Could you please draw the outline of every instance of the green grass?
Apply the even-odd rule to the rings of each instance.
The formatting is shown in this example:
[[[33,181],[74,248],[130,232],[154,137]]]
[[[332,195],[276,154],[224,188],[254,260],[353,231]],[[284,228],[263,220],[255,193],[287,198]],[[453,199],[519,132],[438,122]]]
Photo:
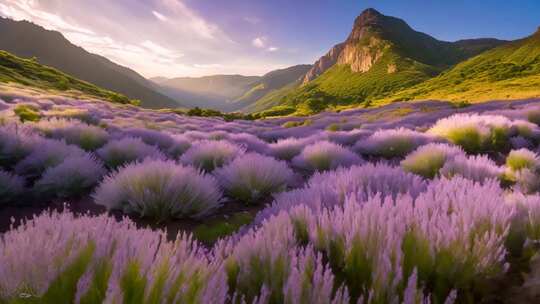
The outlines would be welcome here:
[[[231,234],[237,231],[240,227],[250,223],[253,219],[253,215],[249,213],[245,212],[240,212],[233,215],[228,218],[224,218],[213,220],[208,221],[202,224],[195,228],[193,232],[194,236],[200,241],[209,244],[214,242],[221,238]]]
[[[121,94],[106,90],[84,81],[75,78],[50,67],[39,64],[35,59],[24,59],[13,55],[4,51],[0,51],[0,82],[22,84],[22,85],[55,92],[68,93],[72,91],[78,91],[86,95],[93,97],[107,100],[115,103],[130,104],[138,104],[139,100],[131,100],[127,97]]]
[[[280,100],[283,105],[295,108],[295,114],[307,115],[317,113],[326,109],[349,105],[358,105],[369,106],[376,100],[390,96],[395,92],[411,87],[435,75],[440,71],[435,67],[426,65],[408,58],[404,58],[397,53],[389,50],[376,62],[368,72],[361,73],[353,72],[349,65],[335,65],[316,79],[291,91]],[[395,67],[395,71],[390,71],[389,66]]]
[[[530,37],[510,43],[485,52],[477,56],[463,62],[444,72],[438,76],[388,98],[382,101],[436,99],[441,100],[479,102],[500,99],[515,99],[536,97],[540,96],[540,32]]]

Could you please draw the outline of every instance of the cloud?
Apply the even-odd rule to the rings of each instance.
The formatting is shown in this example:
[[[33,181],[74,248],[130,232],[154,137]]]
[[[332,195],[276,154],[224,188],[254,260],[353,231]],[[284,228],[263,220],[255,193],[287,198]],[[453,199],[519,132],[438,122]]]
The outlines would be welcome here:
[[[279,48],[274,46],[270,46],[272,47],[267,48],[267,51],[271,52],[275,52],[279,50]]]
[[[267,38],[265,37],[257,37],[252,40],[252,45],[257,48],[264,48],[266,46]]]
[[[169,19],[160,13],[156,11],[152,11],[152,14],[159,20],[163,22],[167,22],[168,20]]]

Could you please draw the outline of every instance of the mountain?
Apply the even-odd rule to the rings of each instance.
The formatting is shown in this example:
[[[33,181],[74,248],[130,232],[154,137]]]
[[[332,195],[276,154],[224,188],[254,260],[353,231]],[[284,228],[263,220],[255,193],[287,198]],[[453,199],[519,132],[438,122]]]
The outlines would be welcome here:
[[[304,76],[301,85],[280,96],[282,98],[276,104],[293,108],[298,113],[311,113],[320,111],[328,107],[353,104],[361,104],[368,105],[375,100],[383,98],[427,80],[458,63],[482,52],[498,46],[506,42],[494,39],[477,39],[452,42],[440,41],[428,35],[414,30],[404,21],[394,17],[386,16],[373,9],[366,9],[355,21],[352,30],[345,42],[337,44],[326,54],[320,58]]]
[[[514,99],[540,97],[540,27],[536,33],[526,38],[511,42],[485,52],[477,56],[460,63],[451,69],[434,78],[403,91],[391,97],[389,101],[398,100],[416,100],[435,99],[476,102],[498,99]]]
[[[269,107],[265,102],[265,97],[274,93],[279,90],[292,85],[299,84],[302,77],[311,67],[310,65],[297,65],[288,68],[272,71],[262,76],[222,75],[205,76],[196,78],[192,77],[182,77],[170,79],[162,77],[151,78],[150,80],[160,86],[162,92],[174,99],[181,100],[188,106],[195,107],[211,108],[223,111],[252,111]]]
[[[134,101],[123,95],[107,90],[103,89],[84,81],[82,81],[55,69],[47,66],[42,65],[32,59],[23,59],[4,51],[0,51],[0,82],[9,83],[16,83],[57,93],[73,95],[79,98],[81,93],[86,96],[102,99],[118,103],[134,103]]]
[[[174,99],[178,100],[182,100],[185,105],[193,107],[197,106],[205,108],[212,108],[224,111],[230,111],[232,107],[228,104],[242,95],[247,91],[250,90],[253,84],[261,78],[257,76],[227,75],[211,75],[213,76],[195,77],[181,77],[169,79],[157,78],[151,79],[162,88],[162,92]]]
[[[179,103],[167,96],[158,92],[154,84],[132,70],[112,62],[104,57],[90,53],[79,47],[74,45],[58,32],[46,30],[42,27],[26,21],[16,21],[0,17],[0,50],[4,50],[17,56],[25,58],[31,58],[35,57],[40,64],[52,67],[72,76],[109,90],[121,93],[133,99],[140,99],[143,106],[151,108],[172,107],[180,107]]]
[[[297,65],[288,68],[272,71],[264,75],[252,85],[251,89],[235,100],[234,103],[244,111],[249,112],[253,112],[260,108],[264,108],[268,107],[266,100],[272,100],[271,96],[278,94],[282,90],[298,84],[303,76],[311,69],[312,65]]]

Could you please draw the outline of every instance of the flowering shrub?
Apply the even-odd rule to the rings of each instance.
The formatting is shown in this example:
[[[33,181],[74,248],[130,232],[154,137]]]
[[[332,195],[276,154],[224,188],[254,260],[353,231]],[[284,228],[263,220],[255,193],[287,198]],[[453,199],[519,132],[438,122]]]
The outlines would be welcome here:
[[[132,137],[137,137],[147,144],[159,147],[161,150],[166,151],[174,144],[174,140],[169,134],[155,130],[138,128],[133,128],[125,130],[124,129],[124,133]]]
[[[399,157],[403,157],[418,147],[428,143],[433,140],[428,136],[422,133],[403,128],[398,129],[379,130],[367,138],[358,142],[354,147],[356,151],[362,154],[387,158]]]
[[[297,138],[290,137],[285,139],[281,139],[276,142],[269,145],[269,150],[271,155],[279,159],[290,161],[296,156],[301,153],[305,145],[305,141]]]
[[[526,149],[520,149],[518,150],[514,150],[509,153],[506,159],[506,166],[507,168],[505,176],[509,181],[515,182],[518,188],[522,191],[528,193],[540,190],[540,181],[539,177],[540,173],[540,159],[536,153]]]
[[[63,139],[69,144],[77,145],[83,149],[89,151],[93,151],[101,147],[108,141],[109,135],[106,131],[98,127],[81,123],[68,127],[57,129],[51,131],[51,137],[58,139]]]
[[[16,200],[20,198],[24,192],[24,179],[20,177],[7,172],[0,169],[0,206],[9,203],[16,203]]]
[[[0,127],[0,167],[9,168],[13,167],[18,162],[30,154],[40,140],[41,139],[30,130],[17,125],[9,125],[7,126]]]
[[[447,161],[450,160],[459,155],[466,155],[460,148],[446,144],[427,144],[429,145],[422,146],[407,156],[401,163],[401,165],[405,171],[417,174],[427,178],[434,178]]]
[[[96,153],[105,163],[110,168],[116,168],[131,162],[140,161],[148,157],[156,159],[164,159],[165,157],[157,147],[146,144],[139,138],[131,138],[128,137],[117,140],[111,140],[104,146],[96,151]]]
[[[173,135],[173,142],[167,151],[167,155],[168,155],[174,159],[177,159],[183,154],[190,148],[192,144],[190,139],[183,135]]]
[[[504,174],[504,170],[496,165],[494,161],[490,160],[487,156],[483,155],[473,156],[468,157],[464,155],[458,155],[452,159],[446,162],[446,163],[440,171],[440,175],[450,178],[458,175],[474,181],[482,182],[491,179],[499,179]]]
[[[221,185],[230,196],[248,203],[257,203],[257,201],[277,192],[283,191],[292,182],[294,173],[284,161],[278,161],[273,158],[251,153],[239,157],[224,167],[216,170],[214,173]]]
[[[537,126],[531,123],[524,121],[512,121],[503,116],[470,114],[457,114],[450,117],[439,120],[427,133],[444,138],[453,143],[460,146],[467,152],[473,153],[505,149],[509,144],[509,138],[515,135],[521,136],[525,138],[538,138],[539,130]]]
[[[15,166],[15,172],[20,175],[33,179],[40,177],[44,171],[59,164],[68,157],[82,156],[86,153],[78,147],[73,145],[67,145],[65,142],[57,140],[48,139],[46,140],[42,140],[39,145],[36,145],[33,151]]]
[[[53,212],[44,214],[26,222],[20,227],[4,234],[0,240],[0,298],[2,302],[20,301],[23,296],[39,303],[103,303],[166,302],[172,299],[179,303],[225,303],[227,296],[226,276],[218,263],[210,262],[204,253],[203,249],[187,235],[179,234],[175,242],[168,242],[164,232],[147,229],[137,229],[133,223],[126,219],[119,221],[106,215],[91,217],[87,215],[75,216],[68,212],[61,213]]]
[[[34,186],[35,190],[42,196],[55,196],[65,198],[67,197],[78,196],[92,189],[101,179],[105,173],[105,171],[101,163],[92,156],[86,154],[84,155],[68,157],[59,164],[55,166],[48,168]]]
[[[180,159],[181,162],[185,164],[192,165],[205,171],[210,172],[217,168],[227,164],[237,157],[245,152],[245,149],[229,142],[225,141],[208,141],[206,140],[197,142],[189,149],[184,153]]]
[[[168,161],[147,159],[141,163],[131,164],[121,168],[116,172],[108,176],[99,186],[93,195],[95,202],[108,208],[122,210],[127,213],[136,213],[142,216],[146,216],[161,220],[172,218],[183,218],[187,217],[200,218],[210,213],[220,206],[221,193],[215,179],[208,175],[202,174],[192,167],[187,167]]]
[[[416,175],[405,172],[397,167],[393,167],[383,164],[374,164],[368,163],[364,165],[338,169],[338,170],[314,174],[303,189],[297,189],[277,195],[272,205],[260,211],[256,218],[254,223],[260,223],[264,220],[299,205],[305,205],[314,211],[326,208],[332,208],[337,205],[343,205],[347,197],[355,197],[357,201],[362,202],[378,193],[395,199],[400,195],[407,193],[414,198],[426,189],[427,183]]]
[[[342,146],[326,141],[319,141],[304,148],[301,153],[292,160],[293,165],[297,167],[311,172],[316,171],[322,171],[335,169],[342,166],[349,166],[362,163],[362,159],[352,152]]]

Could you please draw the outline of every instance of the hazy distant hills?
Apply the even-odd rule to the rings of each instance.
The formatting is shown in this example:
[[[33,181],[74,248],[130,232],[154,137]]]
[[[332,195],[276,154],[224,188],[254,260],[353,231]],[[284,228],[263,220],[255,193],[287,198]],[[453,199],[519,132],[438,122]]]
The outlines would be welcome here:
[[[312,67],[309,65],[299,65],[288,68],[272,71],[262,76],[222,75],[217,75],[201,77],[182,77],[170,79],[160,77],[150,79],[162,88],[162,92],[175,99],[180,100],[187,106],[195,107],[195,106],[218,109],[224,111],[239,111],[237,110],[249,111],[249,109],[258,109],[259,101],[261,105],[260,110],[268,108],[264,103],[265,98],[275,92],[291,84],[298,83],[305,74]]]
[[[169,107],[178,107],[182,105],[169,97],[160,93],[154,88],[154,84],[132,70],[114,63],[104,57],[90,53],[79,47],[72,44],[58,32],[50,31],[32,23],[24,21],[14,21],[10,19],[0,18],[0,50],[4,50],[17,56],[25,58],[35,57],[39,63],[52,67],[72,76],[109,90],[121,93],[133,99],[140,99],[143,106],[154,108]]]

